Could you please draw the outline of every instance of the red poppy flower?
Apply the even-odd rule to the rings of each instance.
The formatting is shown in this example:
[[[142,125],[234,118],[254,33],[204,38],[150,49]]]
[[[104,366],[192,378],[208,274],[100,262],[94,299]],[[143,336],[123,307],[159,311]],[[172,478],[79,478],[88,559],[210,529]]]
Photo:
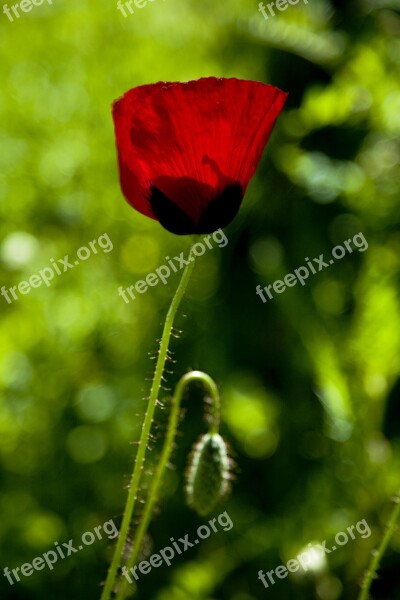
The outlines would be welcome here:
[[[272,86],[252,81],[209,77],[185,83],[171,83],[161,82],[134,88],[114,103],[113,110],[119,165],[121,188],[127,200],[136,210],[158,221],[167,229],[176,234],[210,233],[229,224],[237,213],[249,182],[253,175],[277,118],[284,105],[287,94]]]

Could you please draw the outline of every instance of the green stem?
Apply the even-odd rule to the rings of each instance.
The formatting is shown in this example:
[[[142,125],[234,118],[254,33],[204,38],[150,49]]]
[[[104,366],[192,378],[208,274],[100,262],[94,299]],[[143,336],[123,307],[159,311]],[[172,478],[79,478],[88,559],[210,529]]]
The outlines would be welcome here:
[[[369,568],[362,586],[362,589],[358,600],[368,600],[370,588],[375,577],[376,577],[379,566],[394,533],[396,529],[398,520],[400,516],[400,497],[395,497],[395,506],[393,510],[384,535],[379,547],[374,553]]]
[[[144,420],[133,472],[122,522],[114,554],[100,600],[110,600],[111,594],[115,586],[118,569],[121,564],[137,496],[140,479],[142,474],[145,456],[163,374],[173,325],[176,314],[188,284],[194,265],[195,258],[191,249],[188,261],[179,284],[169,308],[163,329],[157,361],[147,409]]]
[[[201,382],[207,390],[212,401],[212,418],[211,431],[216,434],[219,428],[220,414],[220,399],[218,389],[215,383],[209,375],[200,371],[193,371],[184,375],[179,381],[175,389],[171,404],[172,404],[168,425],[167,432],[162,451],[156,470],[153,477],[139,527],[136,532],[133,542],[133,549],[125,566],[124,571],[130,578],[129,571],[136,563],[141,546],[153,513],[154,506],[159,496],[159,490],[163,480],[164,475],[172,453],[178,426],[181,402],[186,387],[191,383],[195,381]],[[129,581],[127,577],[121,580],[115,600],[125,600],[129,586]]]

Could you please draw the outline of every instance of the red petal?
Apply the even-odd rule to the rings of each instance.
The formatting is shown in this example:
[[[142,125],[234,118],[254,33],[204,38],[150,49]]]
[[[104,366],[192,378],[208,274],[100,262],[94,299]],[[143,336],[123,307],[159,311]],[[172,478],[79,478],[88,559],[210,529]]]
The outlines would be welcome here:
[[[156,219],[150,204],[150,188],[154,187],[168,198],[197,224],[212,200],[223,193],[225,187],[240,184],[244,193],[249,182],[254,173],[275,122],[285,102],[287,94],[272,86],[257,82],[211,77],[185,83],[160,83],[133,88],[114,104],[113,111],[117,142],[122,190],[129,203],[144,214]]]

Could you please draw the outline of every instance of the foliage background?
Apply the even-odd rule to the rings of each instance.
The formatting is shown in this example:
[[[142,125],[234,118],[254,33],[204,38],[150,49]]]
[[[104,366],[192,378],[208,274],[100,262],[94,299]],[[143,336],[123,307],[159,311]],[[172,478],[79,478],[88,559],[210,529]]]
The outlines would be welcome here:
[[[227,229],[228,247],[208,252],[199,262],[178,322],[183,335],[173,343],[177,362],[169,386],[190,367],[205,370],[218,381],[223,396],[225,434],[234,449],[237,471],[234,492],[226,507],[235,525],[230,532],[216,534],[172,563],[144,578],[137,597],[155,600],[353,599],[391,509],[390,498],[400,488],[399,355],[399,308],[398,289],[400,242],[398,227],[400,100],[400,5],[396,0],[308,1],[264,21],[255,2],[157,0],[124,20],[113,1],[55,0],[11,23],[0,14],[1,214],[1,285],[15,285],[35,272],[106,232],[115,246],[111,253],[94,256],[85,264],[8,305],[1,296],[0,363],[0,506],[1,568],[21,566],[52,547],[112,518],[119,522],[135,448],[149,384],[150,359],[176,278],[126,305],[116,293],[163,263],[165,255],[186,251],[188,243],[131,210],[122,198],[118,183],[110,103],[130,87],[159,80],[188,80],[209,74],[267,81],[291,93],[237,220]],[[112,548],[105,540],[12,587],[0,576],[0,596],[8,600],[97,599]],[[153,552],[167,544],[170,536],[192,535],[203,521],[185,506],[181,483],[189,447],[204,428],[196,390],[186,401],[187,413],[171,470],[164,487],[160,513],[150,526]],[[328,539],[364,517],[374,531],[369,539],[350,542],[307,576],[293,575],[266,591],[256,576],[294,557],[310,542]],[[368,252],[353,254],[264,306],[255,293],[256,284],[267,285],[304,263],[304,257],[318,256],[361,230],[369,242]],[[400,534],[396,534],[373,589],[374,599],[399,599]],[[165,417],[158,413],[161,437]]]

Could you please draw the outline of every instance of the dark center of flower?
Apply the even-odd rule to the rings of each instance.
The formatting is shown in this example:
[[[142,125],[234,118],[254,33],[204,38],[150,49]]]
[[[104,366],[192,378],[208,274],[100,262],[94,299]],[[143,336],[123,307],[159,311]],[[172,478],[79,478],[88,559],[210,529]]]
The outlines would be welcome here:
[[[243,197],[243,193],[242,186],[237,183],[226,186],[223,191],[210,201],[201,215],[197,225],[188,213],[183,210],[155,186],[151,186],[149,201],[154,215],[163,227],[176,235],[203,234],[211,233],[219,229],[227,226],[235,217],[240,207]]]

